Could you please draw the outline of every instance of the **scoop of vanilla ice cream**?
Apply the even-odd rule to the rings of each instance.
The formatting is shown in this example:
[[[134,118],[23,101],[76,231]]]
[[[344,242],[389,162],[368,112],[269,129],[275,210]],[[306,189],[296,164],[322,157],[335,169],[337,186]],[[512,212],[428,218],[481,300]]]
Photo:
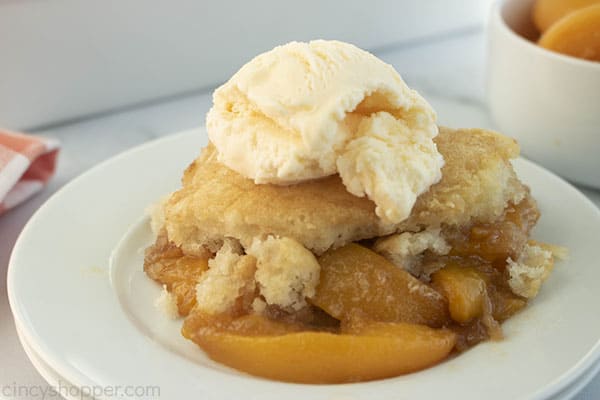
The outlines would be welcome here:
[[[214,104],[207,116],[207,127],[210,140],[216,146],[220,162],[257,183],[290,184],[339,173],[349,192],[357,196],[367,196],[375,203],[378,216],[388,222],[397,223],[408,217],[417,197],[440,179],[443,160],[432,139],[438,134],[435,112],[421,96],[406,85],[394,68],[369,53],[350,44],[336,41],[317,40],[307,43],[293,42],[259,55],[241,68],[229,81],[215,91],[213,98]]]
[[[432,183],[439,182],[443,160],[430,136],[423,135],[421,131],[412,128],[402,119],[396,119],[392,114],[382,111],[363,118],[353,139],[348,142],[337,158],[337,169],[348,191],[360,198],[366,194],[376,205],[376,213],[380,218],[394,222],[399,222],[409,216],[418,195],[426,191]]]

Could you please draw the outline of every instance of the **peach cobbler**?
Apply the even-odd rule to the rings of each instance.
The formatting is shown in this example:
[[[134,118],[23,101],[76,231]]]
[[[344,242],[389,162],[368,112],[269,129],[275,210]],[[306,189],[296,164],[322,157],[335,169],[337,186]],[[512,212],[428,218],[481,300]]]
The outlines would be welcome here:
[[[437,128],[432,108],[415,92],[407,88],[393,68],[354,46],[338,42],[317,41],[284,45],[257,57],[214,93],[214,105],[207,118],[210,142],[183,174],[182,187],[154,209],[151,220],[157,241],[146,250],[144,269],[148,276],[165,287],[159,302],[175,316],[183,318],[182,336],[198,344],[213,360],[254,375],[288,382],[329,383],[363,381],[395,376],[429,367],[482,341],[502,339],[501,323],[526,306],[551,272],[558,248],[531,240],[530,233],[540,214],[528,188],[517,177],[509,161],[520,153],[516,141],[486,130]]]

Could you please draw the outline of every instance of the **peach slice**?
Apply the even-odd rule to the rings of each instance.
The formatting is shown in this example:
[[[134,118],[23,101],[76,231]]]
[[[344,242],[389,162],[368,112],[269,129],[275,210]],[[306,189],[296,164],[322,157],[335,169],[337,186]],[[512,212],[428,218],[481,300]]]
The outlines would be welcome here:
[[[268,334],[269,329],[274,328],[276,333],[286,328],[272,326],[281,322],[267,321],[268,329],[260,328],[262,335],[250,335],[210,329],[198,329],[191,331],[184,326],[183,334],[199,345],[213,360],[234,368],[254,375],[281,381],[304,383],[335,383],[364,381],[396,376],[429,367],[446,358],[456,343],[456,335],[450,331],[433,329],[425,326],[399,323],[378,323],[364,326],[355,334],[336,334],[325,332],[306,331],[281,334]],[[252,324],[256,329],[260,322],[255,318],[264,318],[255,316]]]
[[[433,287],[439,287],[448,299],[451,318],[460,324],[466,324],[478,319],[486,329],[488,336],[494,340],[500,340],[503,336],[502,330],[494,315],[494,305],[488,291],[488,280],[492,278],[474,267],[449,263],[446,267],[436,272],[432,276]],[[504,297],[501,292],[494,292],[496,300],[502,301],[503,308],[502,313],[509,314],[518,305],[503,301],[509,299]]]
[[[539,45],[547,49],[579,58],[595,61],[600,61],[600,4],[596,4],[576,11],[569,14],[557,22],[548,29],[539,40]]]
[[[316,290],[316,294],[310,301],[338,320],[363,319],[385,322],[402,322],[420,324],[438,327],[443,325],[449,321],[446,300],[436,291],[376,253],[362,246],[355,244],[350,244],[341,248],[327,252],[318,259],[321,269],[320,282]]]
[[[533,21],[539,31],[543,33],[555,23],[568,14],[572,12],[594,4],[600,4],[600,0],[537,0],[533,8]]]
[[[448,298],[450,314],[452,319],[460,323],[466,323],[483,315],[484,307],[484,303],[487,299],[486,283],[482,277],[474,268],[466,267],[461,267],[450,264],[432,275],[432,282],[435,287],[439,287],[441,292]]]

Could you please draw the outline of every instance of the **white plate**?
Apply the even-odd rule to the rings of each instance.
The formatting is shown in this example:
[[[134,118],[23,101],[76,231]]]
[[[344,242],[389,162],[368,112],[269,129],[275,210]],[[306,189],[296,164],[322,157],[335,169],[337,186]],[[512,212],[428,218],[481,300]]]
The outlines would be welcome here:
[[[17,334],[25,352],[29,359],[36,369],[49,385],[53,388],[54,392],[49,392],[51,397],[58,397],[57,394],[68,400],[94,400],[93,398],[84,393],[76,386],[67,381],[64,377],[61,377],[58,373],[36,354],[23,335],[20,328],[16,325]],[[93,389],[89,393],[93,393]]]
[[[9,298],[15,319],[23,337],[37,356],[68,381],[79,386],[159,386],[162,398],[172,399],[183,398],[316,399],[384,399],[388,398],[425,399],[436,397],[470,399],[546,399],[572,388],[586,376],[600,356],[600,321],[597,317],[597,307],[600,303],[600,270],[596,256],[600,231],[600,211],[579,192],[561,179],[525,160],[517,160],[514,165],[522,179],[530,185],[543,214],[535,233],[536,239],[569,246],[571,258],[558,266],[538,297],[528,308],[504,324],[506,340],[496,343],[488,342],[438,366],[415,374],[375,382],[340,385],[304,385],[280,383],[247,376],[212,362],[198,349],[178,334],[180,322],[168,321],[152,307],[160,288],[143,276],[140,251],[151,239],[147,222],[142,216],[145,207],[176,187],[184,167],[195,157],[206,140],[205,131],[189,131],[150,143],[109,160],[71,182],[41,207],[22,232],[11,257],[8,276]]]

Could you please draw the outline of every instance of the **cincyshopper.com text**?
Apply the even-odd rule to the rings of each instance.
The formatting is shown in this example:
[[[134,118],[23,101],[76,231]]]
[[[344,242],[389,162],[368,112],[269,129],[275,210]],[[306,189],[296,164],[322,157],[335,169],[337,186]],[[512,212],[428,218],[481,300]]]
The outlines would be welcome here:
[[[38,400],[54,399],[59,400],[63,398],[78,399],[84,400],[98,398],[104,398],[139,399],[156,399],[160,398],[160,386],[142,385],[92,386],[84,386],[76,387],[60,380],[57,385],[53,386],[33,385],[21,385],[15,382],[11,384],[0,386],[0,398],[34,399]]]

